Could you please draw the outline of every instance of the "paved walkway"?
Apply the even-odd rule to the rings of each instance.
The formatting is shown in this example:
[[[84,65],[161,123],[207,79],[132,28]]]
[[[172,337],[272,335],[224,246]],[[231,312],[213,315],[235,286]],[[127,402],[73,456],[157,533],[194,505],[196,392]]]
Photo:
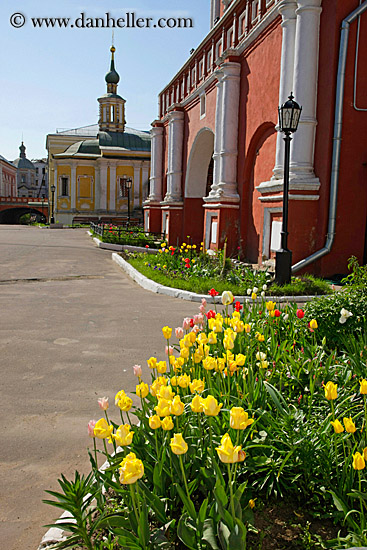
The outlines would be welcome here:
[[[0,225],[0,284],[1,322],[0,326],[1,374],[0,394],[2,435],[0,458],[0,535],[1,547],[8,550],[35,550],[46,530],[43,526],[58,517],[57,509],[41,503],[45,489],[58,490],[57,478],[63,473],[70,478],[76,470],[88,472],[89,461],[86,449],[90,442],[86,430],[88,420],[101,417],[97,402],[98,397],[109,396],[112,410],[110,416],[117,421],[119,417],[113,403],[117,390],[131,391],[136,386],[131,367],[135,364],[142,364],[147,374],[146,358],[158,354],[163,360],[164,344],[161,329],[166,323],[173,328],[181,324],[183,317],[196,313],[199,305],[145,291],[127,277],[111,258],[111,252],[97,249],[83,229],[52,230],[29,227]]]

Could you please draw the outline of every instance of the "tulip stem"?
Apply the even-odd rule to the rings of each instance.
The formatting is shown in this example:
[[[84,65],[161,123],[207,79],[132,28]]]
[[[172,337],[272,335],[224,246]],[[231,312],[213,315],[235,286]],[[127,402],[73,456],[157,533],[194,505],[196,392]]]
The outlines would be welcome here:
[[[362,499],[363,498],[359,497],[361,512],[361,518],[362,522],[364,518],[363,503]],[[361,495],[361,474],[360,470],[358,470],[359,488],[359,492]]]
[[[137,525],[139,525],[139,516],[136,505],[135,497],[133,488],[131,484],[130,483],[129,487],[132,500],[132,502],[136,518],[137,522]]]
[[[109,453],[108,452],[106,443],[106,439],[104,437],[103,442],[105,451],[106,457],[109,457]]]
[[[227,464],[228,474],[229,480],[230,498],[231,510],[233,518],[235,518],[235,510],[234,506],[233,493],[232,480],[230,464]]]
[[[96,440],[94,436],[93,440],[94,446],[94,453],[96,466],[96,470],[98,470],[97,453]]]
[[[181,469],[184,483],[187,495],[190,500],[190,496],[188,487],[187,482],[183,465],[182,456],[180,455],[178,455]]]

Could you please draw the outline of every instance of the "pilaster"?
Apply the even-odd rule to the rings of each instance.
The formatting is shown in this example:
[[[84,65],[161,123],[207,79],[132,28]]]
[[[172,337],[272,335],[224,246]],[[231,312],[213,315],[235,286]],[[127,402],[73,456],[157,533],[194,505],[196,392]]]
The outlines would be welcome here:
[[[172,111],[168,114],[169,124],[168,162],[167,171],[167,192],[163,203],[180,202],[182,199],[181,183],[182,175],[182,161],[183,141],[184,111]]]
[[[151,165],[150,188],[150,192],[147,200],[147,204],[152,203],[157,203],[162,201],[163,167],[163,126],[155,126],[150,131],[152,139],[151,142]]]

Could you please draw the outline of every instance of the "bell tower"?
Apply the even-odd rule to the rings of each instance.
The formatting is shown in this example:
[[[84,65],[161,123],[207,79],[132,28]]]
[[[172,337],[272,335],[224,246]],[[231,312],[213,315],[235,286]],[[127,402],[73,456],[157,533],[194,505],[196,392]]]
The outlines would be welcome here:
[[[125,100],[117,94],[117,87],[120,77],[115,69],[114,60],[115,47],[113,45],[110,49],[111,53],[111,58],[110,71],[106,74],[105,79],[107,86],[107,93],[98,98],[99,106],[99,131],[118,132],[123,132],[125,127]]]

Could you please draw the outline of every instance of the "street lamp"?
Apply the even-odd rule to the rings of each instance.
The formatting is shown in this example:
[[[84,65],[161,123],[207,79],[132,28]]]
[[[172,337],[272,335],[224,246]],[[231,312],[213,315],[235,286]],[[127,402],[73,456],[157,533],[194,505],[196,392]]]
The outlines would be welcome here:
[[[54,196],[56,188],[55,185],[51,185],[52,201],[52,207],[50,223],[53,224],[55,223],[54,214]]]
[[[275,281],[278,285],[283,285],[291,282],[291,273],[292,253],[288,248],[288,206],[289,184],[290,145],[292,138],[290,137],[297,129],[302,108],[294,100],[292,93],[291,93],[288,100],[278,109],[279,115],[279,130],[285,134],[284,140],[285,144],[284,170],[283,207],[281,237],[281,248],[276,253],[276,258]]]
[[[125,174],[122,178],[122,186],[121,193],[123,197],[124,195],[124,190],[127,189],[128,195],[128,226],[130,223],[130,192],[132,185],[132,178],[130,177],[128,178]]]

